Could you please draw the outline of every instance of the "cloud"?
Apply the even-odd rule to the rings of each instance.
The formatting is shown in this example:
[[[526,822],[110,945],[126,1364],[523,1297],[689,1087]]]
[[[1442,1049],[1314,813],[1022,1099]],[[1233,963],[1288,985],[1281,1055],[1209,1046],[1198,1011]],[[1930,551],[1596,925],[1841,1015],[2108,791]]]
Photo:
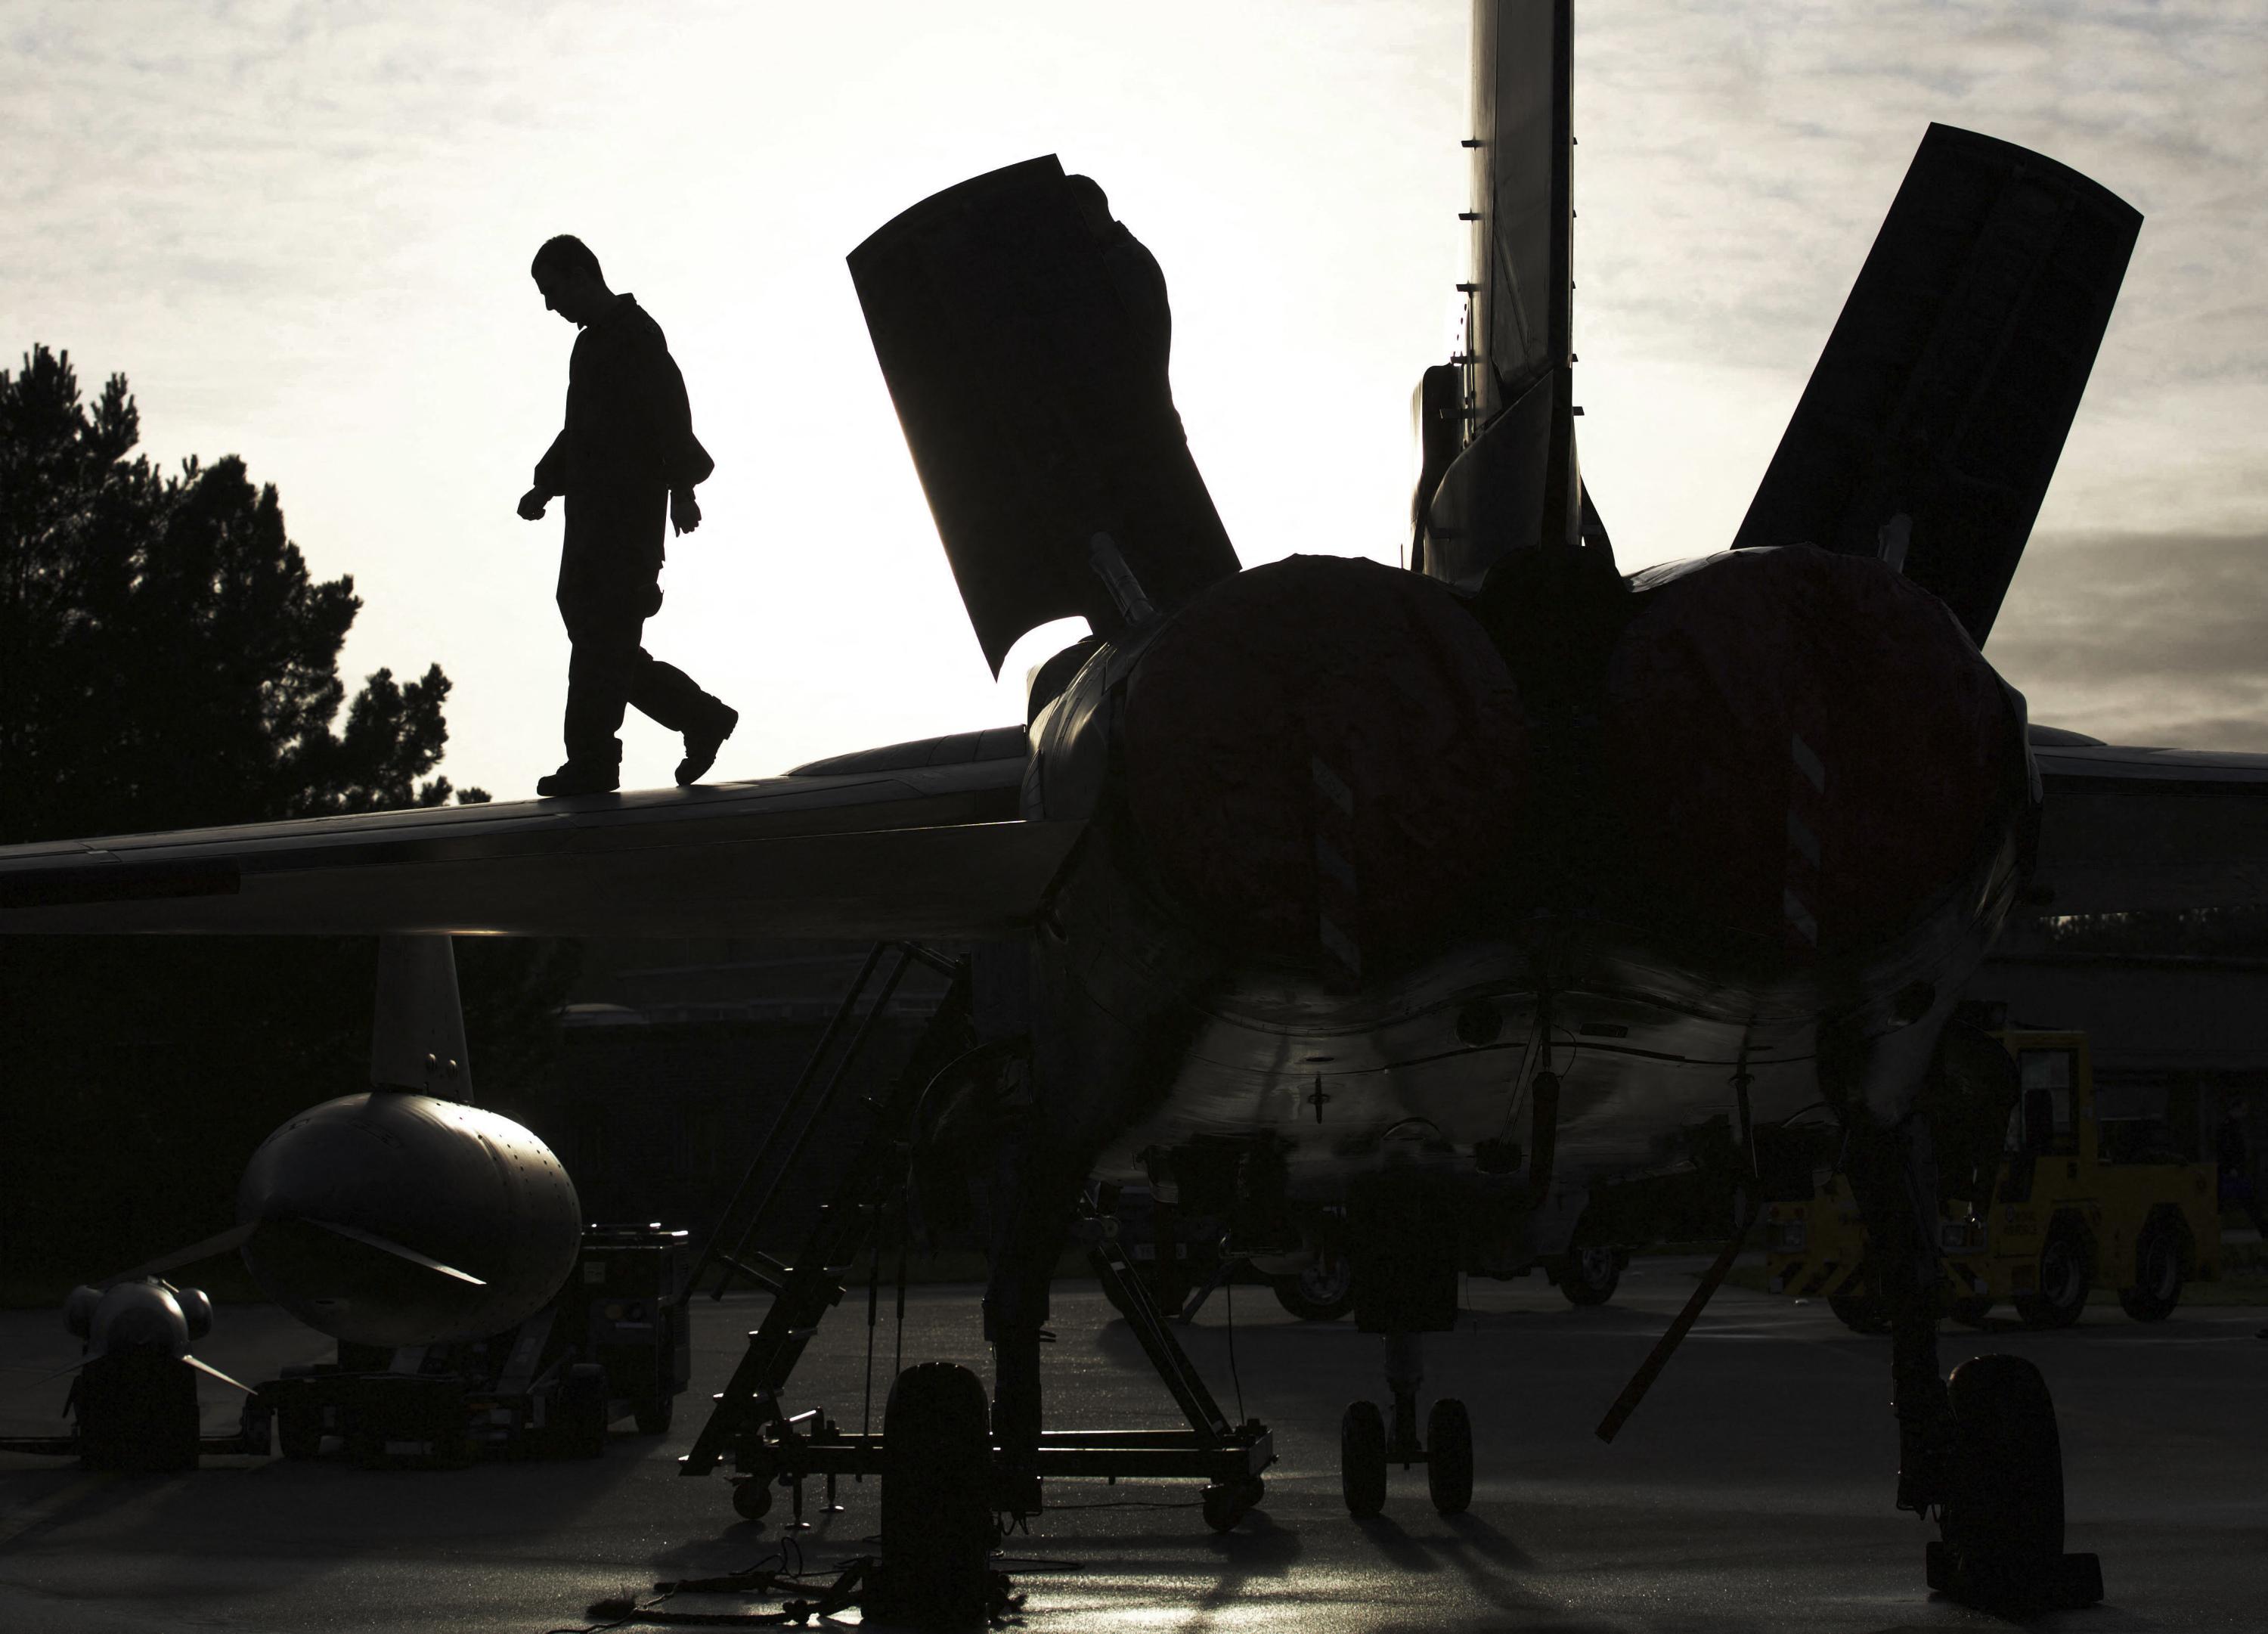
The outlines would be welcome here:
[[[42,340],[133,379],[153,455],[241,452],[283,498],[317,570],[354,572],[367,599],[349,666],[444,665],[453,678],[452,776],[506,791],[553,764],[560,639],[547,615],[550,543],[512,518],[510,504],[556,416],[566,336],[529,298],[525,258],[552,231],[580,231],[667,325],[720,472],[701,541],[679,556],[661,641],[748,710],[733,769],[751,773],[851,746],[1005,718],[1018,700],[990,685],[961,617],[841,268],[844,250],[919,195],[990,166],[1052,149],[1100,175],[1173,280],[1177,395],[1206,479],[1247,562],[1301,548],[1394,556],[1411,480],[1408,398],[1420,368],[1446,356],[1464,173],[1467,0],[1163,0],[1138,9],[1012,0],[824,8],[673,0],[666,25],[604,0],[505,4],[453,0],[106,0],[101,5],[0,7],[9,90],[0,360]],[[1918,0],[1583,0],[1577,15],[1578,320],[1586,460],[1628,566],[1729,540],[1926,124],[1936,118],[2033,145],[2102,180],[2149,219],[1997,651],[2034,658],[2025,598],[2051,576],[2078,616],[2128,590],[2089,578],[2122,563],[2071,541],[2115,531],[2176,540],[2268,534],[2256,427],[2268,424],[2268,188],[2262,181],[2268,8],[2188,0],[1956,5]],[[2094,687],[2058,670],[2032,683],[2045,718],[2235,741],[2257,714],[2246,652],[2227,651],[2228,688],[2192,674],[2151,681],[2139,642]]]
[[[2268,9],[2191,1],[2058,0],[2016,8],[1894,1],[1873,5],[1723,0],[1705,4],[1590,5],[1578,18],[1578,330],[1586,360],[1609,370],[1628,358],[1808,375],[1926,125],[1933,121],[1977,129],[2043,152],[2089,175],[2141,210],[2146,222],[2091,382],[2066,482],[2116,469],[2119,448],[2087,429],[2108,413],[2130,422],[2128,479],[2179,463],[2178,482],[2147,488],[2113,481],[2087,486],[2085,515],[2094,526],[2220,531],[2265,525],[2256,441],[2228,428],[2268,423],[2268,306],[2260,298],[2259,261],[2268,247],[2268,190],[2260,174],[2268,118]]]
[[[2115,741],[2167,747],[2268,751],[2268,534],[2213,535],[2108,533],[2037,539],[2028,552],[1986,651],[2005,676],[2027,694],[2034,720],[2072,727]]]

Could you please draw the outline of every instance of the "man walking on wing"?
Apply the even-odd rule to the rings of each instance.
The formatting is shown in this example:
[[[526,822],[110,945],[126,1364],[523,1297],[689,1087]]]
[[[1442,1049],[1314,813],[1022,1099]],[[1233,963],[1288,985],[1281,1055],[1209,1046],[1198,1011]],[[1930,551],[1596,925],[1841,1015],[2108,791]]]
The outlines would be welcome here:
[[[562,234],[542,244],[530,269],[547,306],[581,330],[571,352],[564,426],[534,469],[534,484],[519,503],[521,518],[541,519],[551,497],[566,497],[565,529],[556,599],[572,645],[564,725],[567,762],[536,784],[539,796],[608,792],[619,787],[621,745],[616,735],[628,704],[685,738],[675,782],[688,786],[706,773],[737,723],[738,712],[699,688],[684,673],[650,656],[641,645],[643,622],[660,607],[666,517],[681,534],[693,532],[702,519],[692,489],[711,473],[714,462],[692,434],[686,388],[659,328],[630,295],[610,291],[593,253],[577,238]]]

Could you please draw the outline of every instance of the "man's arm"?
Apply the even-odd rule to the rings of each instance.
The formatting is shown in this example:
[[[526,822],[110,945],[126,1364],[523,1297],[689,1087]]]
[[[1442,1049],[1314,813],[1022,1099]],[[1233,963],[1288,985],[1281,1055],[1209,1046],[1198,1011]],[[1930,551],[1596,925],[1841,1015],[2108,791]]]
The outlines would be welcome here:
[[[692,432],[689,401],[681,372],[664,343],[657,343],[639,359],[637,386],[650,431],[652,452],[666,483],[674,492],[687,492],[713,473],[714,460]]]
[[[545,453],[537,462],[534,471],[534,491],[540,491],[547,497],[556,496],[567,490],[572,456],[568,430],[562,428]]]
[[[652,449],[670,492],[670,517],[675,531],[681,535],[696,530],[702,520],[702,512],[692,489],[713,472],[714,461],[692,432],[688,397],[681,371],[663,342],[641,359],[638,385],[652,441]]]
[[[534,485],[521,497],[517,508],[519,516],[530,522],[543,519],[549,501],[565,490],[567,468],[570,461],[568,432],[563,428],[535,467]]]

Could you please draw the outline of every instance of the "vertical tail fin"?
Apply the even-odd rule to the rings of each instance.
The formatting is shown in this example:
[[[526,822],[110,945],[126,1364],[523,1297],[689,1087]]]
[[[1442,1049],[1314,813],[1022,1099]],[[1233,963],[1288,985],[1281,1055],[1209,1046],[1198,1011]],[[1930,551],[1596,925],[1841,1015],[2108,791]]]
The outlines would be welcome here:
[[[1473,57],[1473,203],[1467,213],[1475,228],[1462,375],[1464,448],[1424,498],[1418,555],[1423,571],[1474,591],[1497,561],[1514,551],[1536,550],[1572,558],[1587,554],[1609,560],[1602,529],[1587,529],[1572,426],[1572,0],[1475,0]]]
[[[401,934],[380,938],[377,974],[371,1075],[373,1086],[406,1090],[470,1102],[472,1093],[465,1028],[450,936],[444,934]]]

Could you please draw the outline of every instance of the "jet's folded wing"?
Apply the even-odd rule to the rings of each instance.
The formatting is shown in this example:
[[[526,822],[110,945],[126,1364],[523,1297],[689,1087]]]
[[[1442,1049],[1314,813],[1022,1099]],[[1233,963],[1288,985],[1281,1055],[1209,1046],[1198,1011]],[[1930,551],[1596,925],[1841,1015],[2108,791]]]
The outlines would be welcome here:
[[[1086,220],[1057,160],[1049,155],[976,177],[928,198],[884,225],[850,254],[849,266],[880,365],[970,620],[995,674],[1020,636],[1049,620],[1084,615],[1095,633],[1111,637],[1138,619],[1095,558],[1094,540],[1106,534],[1147,601],[1165,609],[1240,570],[1237,558],[1187,445],[1168,388],[1169,305],[1162,276],[1147,252],[1122,232],[1098,234]]]
[[[2268,754],[2204,752],[2095,745],[2035,746],[2044,793],[2038,860],[2033,881],[2045,911],[2058,915],[2268,906]]]
[[[1027,924],[1077,836],[1079,825],[1020,821],[1020,755],[895,769],[800,775],[716,787],[410,811],[0,848],[0,932],[143,932],[342,934],[437,932],[577,936],[783,935],[811,938],[983,939],[1009,935]]]
[[[2044,157],[1976,133],[1933,124],[1921,144],[1734,541],[1735,548],[1809,542],[1837,552],[1881,557],[1944,601],[1981,645],[1986,639],[2022,553],[2084,389],[2141,224],[2139,212],[2095,182]]]

